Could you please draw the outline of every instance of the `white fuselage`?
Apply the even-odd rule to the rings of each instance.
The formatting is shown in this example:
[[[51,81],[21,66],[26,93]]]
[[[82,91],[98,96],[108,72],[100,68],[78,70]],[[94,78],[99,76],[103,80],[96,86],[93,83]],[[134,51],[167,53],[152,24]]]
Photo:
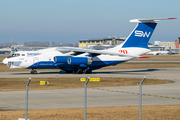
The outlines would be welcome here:
[[[49,49],[45,49],[36,51],[22,51],[16,52],[14,56],[4,59],[3,62],[5,65],[6,63],[8,67],[13,68],[27,68],[31,69],[52,68],[50,69],[56,68],[60,68],[54,65],[54,57],[57,56],[71,56],[71,54],[61,52],[56,50],[56,48],[47,48]],[[107,66],[108,65],[112,65],[127,61],[131,59],[133,59],[133,57],[128,57],[113,55],[107,55],[103,54],[92,58],[94,63],[93,66],[96,66],[96,63],[100,62],[104,62],[105,64],[99,67]],[[129,55],[136,55],[138,56],[143,54],[149,51],[148,49],[140,48],[139,49],[135,48],[122,48],[124,49],[115,50],[118,52],[120,52]],[[86,57],[87,54],[81,54],[76,56],[74,57]],[[113,51],[115,51],[113,48],[112,52]],[[68,64],[65,65],[68,67]],[[111,50],[111,49],[109,50],[110,52]],[[91,66],[90,64],[89,66]],[[72,67],[71,65],[70,67]],[[98,64],[97,65],[98,67]]]

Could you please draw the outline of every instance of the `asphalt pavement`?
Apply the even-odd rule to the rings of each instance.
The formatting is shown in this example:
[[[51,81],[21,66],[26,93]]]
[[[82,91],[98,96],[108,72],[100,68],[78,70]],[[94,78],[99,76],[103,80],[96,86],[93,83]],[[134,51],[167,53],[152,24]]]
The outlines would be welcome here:
[[[1,72],[0,75],[1,78],[14,78],[27,77],[27,81],[30,76],[32,80],[38,77],[90,77],[115,77],[138,78],[143,78],[145,75],[147,79],[148,78],[165,79],[174,81],[174,83],[167,84],[153,85],[143,85],[142,89],[143,93],[142,105],[169,105],[180,104],[180,80],[179,76],[180,68],[163,68],[159,69],[117,69],[97,70],[92,73],[94,74],[68,74],[56,72],[50,71],[52,72],[47,72],[39,71],[39,74],[35,75],[32,75],[28,72]],[[33,90],[29,91],[29,96],[28,109],[49,109],[72,108],[84,108],[84,88],[77,88],[75,89],[67,89],[45,90]],[[139,85],[135,86],[129,86],[109,87],[87,88],[87,107],[101,107],[124,106],[135,106],[139,105]],[[7,110],[21,110],[25,109],[25,91],[2,91],[0,94],[0,111]]]

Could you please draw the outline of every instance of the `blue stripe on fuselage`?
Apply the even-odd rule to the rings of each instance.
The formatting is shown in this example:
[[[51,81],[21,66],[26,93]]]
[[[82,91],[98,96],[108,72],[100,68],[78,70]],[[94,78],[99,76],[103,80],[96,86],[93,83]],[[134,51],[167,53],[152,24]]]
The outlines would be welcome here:
[[[28,69],[53,69],[57,68],[61,69],[68,68],[76,69],[79,68],[79,65],[70,65],[66,63],[62,63],[58,64],[53,62],[54,61],[40,61],[42,62],[35,63],[27,68]],[[124,61],[93,61],[92,64],[86,66],[93,70],[101,68],[106,66],[120,64],[118,63],[126,62]]]
[[[52,69],[57,67],[55,66],[53,61],[43,61],[35,63],[27,68],[28,69]]]

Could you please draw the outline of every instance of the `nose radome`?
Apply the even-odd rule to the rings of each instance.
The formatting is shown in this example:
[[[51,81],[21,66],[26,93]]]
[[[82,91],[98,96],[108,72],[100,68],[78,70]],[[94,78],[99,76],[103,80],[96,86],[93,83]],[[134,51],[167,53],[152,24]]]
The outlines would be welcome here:
[[[6,57],[2,62],[5,64],[8,64],[8,61]]]

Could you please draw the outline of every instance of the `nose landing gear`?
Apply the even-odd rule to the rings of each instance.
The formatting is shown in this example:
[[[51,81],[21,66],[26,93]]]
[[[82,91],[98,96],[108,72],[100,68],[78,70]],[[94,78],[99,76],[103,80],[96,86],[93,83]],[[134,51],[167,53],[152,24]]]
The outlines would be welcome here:
[[[8,62],[7,67],[9,67],[10,68],[12,64],[15,64],[12,62]]]

